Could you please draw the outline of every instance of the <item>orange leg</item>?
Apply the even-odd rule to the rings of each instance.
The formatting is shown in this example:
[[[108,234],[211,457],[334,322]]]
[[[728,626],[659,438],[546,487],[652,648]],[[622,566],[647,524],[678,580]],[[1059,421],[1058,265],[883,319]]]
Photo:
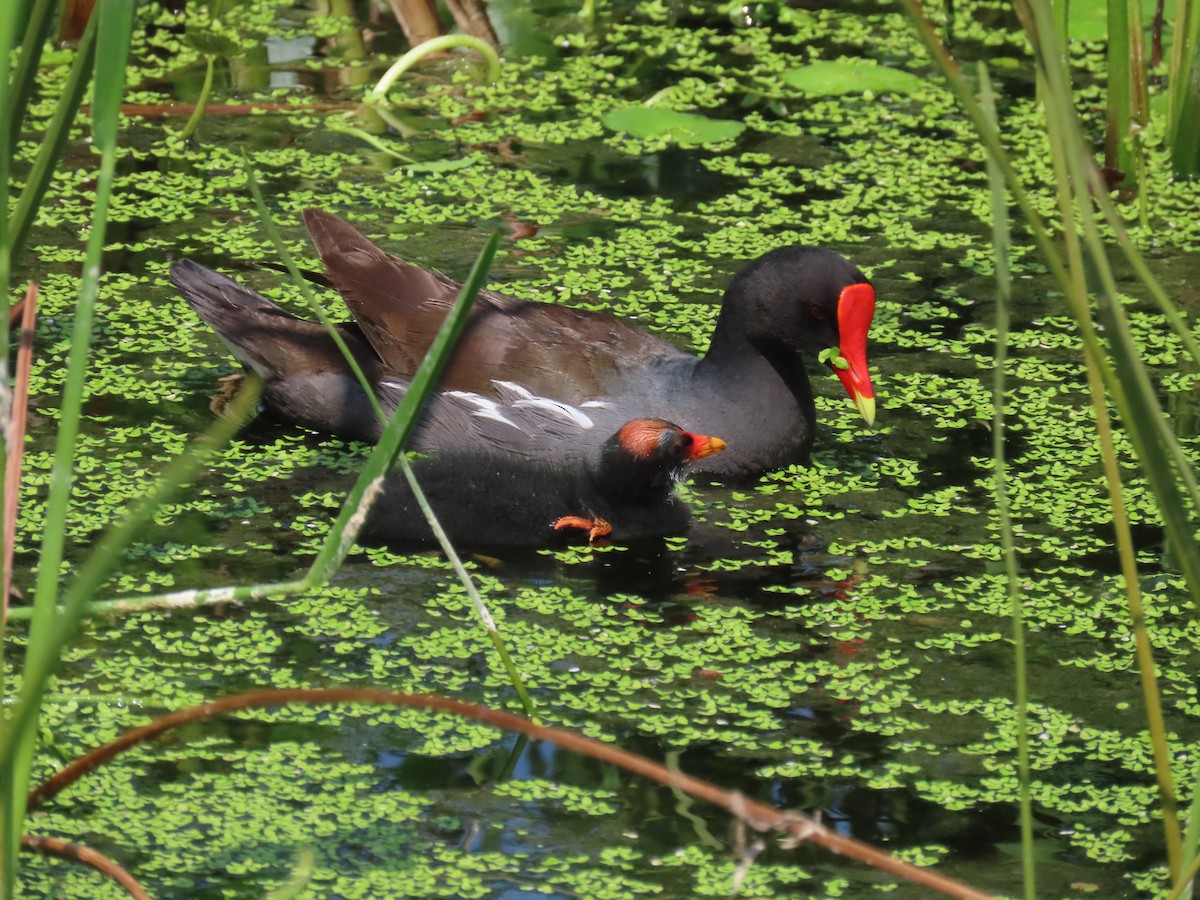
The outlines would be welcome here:
[[[245,375],[241,373],[235,373],[218,378],[219,385],[215,394],[210,397],[209,409],[217,416],[223,416],[227,406],[234,398],[245,381]]]
[[[563,516],[553,522],[551,527],[557,530],[564,530],[570,528],[584,529],[588,531],[589,544],[595,544],[597,540],[609,536],[613,530],[611,524],[602,518],[598,517],[570,516]]]

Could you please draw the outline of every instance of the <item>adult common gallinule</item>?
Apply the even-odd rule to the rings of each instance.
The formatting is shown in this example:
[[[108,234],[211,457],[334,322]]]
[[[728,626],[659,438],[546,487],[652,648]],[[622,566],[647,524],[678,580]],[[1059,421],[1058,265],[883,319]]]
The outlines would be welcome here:
[[[481,545],[544,546],[564,535],[627,540],[683,533],[691,522],[688,509],[673,491],[686,466],[724,450],[724,440],[690,433],[662,419],[635,419],[626,423],[605,441],[594,458],[584,461],[551,462],[525,459],[510,454],[473,451],[448,451],[419,459],[412,464],[420,485],[452,542]],[[430,542],[434,536],[402,474],[392,474],[367,519],[362,536],[368,540],[386,542]]]
[[[498,446],[536,460],[588,459],[622,423],[639,416],[668,416],[694,432],[738,435],[730,451],[701,460],[697,468],[736,477],[807,460],[813,439],[815,407],[804,359],[837,348],[828,361],[868,423],[874,419],[874,396],[867,365],[866,336],[874,311],[874,290],[859,269],[831,250],[791,246],[771,251],[740,270],[728,287],[707,354],[698,358],[624,320],[608,315],[481,292],[469,325],[443,377],[439,399],[428,410],[410,445],[415,449],[489,450]],[[171,265],[171,278],[191,306],[225,340],[236,357],[266,379],[266,402],[287,420],[353,438],[374,440],[380,431],[371,408],[331,340],[318,324],[299,319],[235,282],[186,259]],[[341,329],[386,408],[394,408],[460,288],[452,279],[388,255],[335,215],[308,209],[305,222],[330,277],[356,320]],[[582,439],[563,440],[561,428],[584,427]],[[523,418],[539,417],[540,428],[512,422],[519,409]]]

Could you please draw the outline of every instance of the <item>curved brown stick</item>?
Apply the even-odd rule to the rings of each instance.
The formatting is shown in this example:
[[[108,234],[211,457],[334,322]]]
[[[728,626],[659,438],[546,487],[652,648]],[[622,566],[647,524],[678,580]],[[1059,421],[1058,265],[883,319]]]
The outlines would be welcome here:
[[[22,835],[21,845],[24,850],[89,866],[116,882],[135,900],[150,900],[150,897],[133,876],[113,860],[93,849],[84,846],[71,843],[56,837],[44,836]]]
[[[125,750],[178,726],[239,710],[302,703],[312,705],[355,703],[416,708],[454,714],[504,730],[514,731],[611,764],[720,806],[758,831],[778,830],[786,834],[789,842],[808,841],[950,896],[970,900],[988,900],[990,895],[926,869],[917,868],[863,842],[834,833],[809,816],[794,812],[785,812],[694,777],[670,771],[666,767],[647,758],[583,736],[537,724],[520,716],[449,698],[356,688],[266,690],[247,692],[165,715],[77,758],[28,794],[27,811],[34,811],[68,785]]]
[[[21,322],[23,317],[26,300],[23,298],[9,308],[9,330],[16,328]]]

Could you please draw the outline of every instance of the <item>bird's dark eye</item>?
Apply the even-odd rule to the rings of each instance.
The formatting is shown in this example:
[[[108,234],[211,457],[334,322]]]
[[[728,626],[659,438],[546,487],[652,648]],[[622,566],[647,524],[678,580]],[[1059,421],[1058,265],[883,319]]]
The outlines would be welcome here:
[[[829,318],[829,312],[823,307],[815,306],[810,309],[812,317],[818,321],[826,322]]]
[[[680,453],[686,454],[693,443],[693,437],[680,429],[666,428],[660,433],[658,443],[658,453],[660,458],[671,458]]]

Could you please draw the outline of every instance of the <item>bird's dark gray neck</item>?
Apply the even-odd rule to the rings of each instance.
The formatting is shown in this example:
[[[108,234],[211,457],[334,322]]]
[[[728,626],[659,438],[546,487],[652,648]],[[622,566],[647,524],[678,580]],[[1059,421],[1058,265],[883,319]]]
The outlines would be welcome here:
[[[709,351],[696,366],[696,378],[702,382],[711,382],[715,388],[729,395],[742,395],[769,414],[773,403],[787,405],[789,400],[796,405],[800,414],[810,423],[815,413],[811,382],[807,371],[805,358],[798,350],[784,346],[756,346],[740,334],[729,334],[720,343],[715,338]],[[784,411],[776,404],[775,413]]]
[[[696,398],[720,397],[721,403],[709,405],[710,414],[702,420],[708,432],[727,441],[730,449],[700,462],[699,469],[716,474],[737,474],[808,461],[816,413],[811,384],[803,355],[793,349],[754,347],[744,340],[741,348],[735,343],[723,343],[716,352],[706,355],[696,366],[693,378]]]

